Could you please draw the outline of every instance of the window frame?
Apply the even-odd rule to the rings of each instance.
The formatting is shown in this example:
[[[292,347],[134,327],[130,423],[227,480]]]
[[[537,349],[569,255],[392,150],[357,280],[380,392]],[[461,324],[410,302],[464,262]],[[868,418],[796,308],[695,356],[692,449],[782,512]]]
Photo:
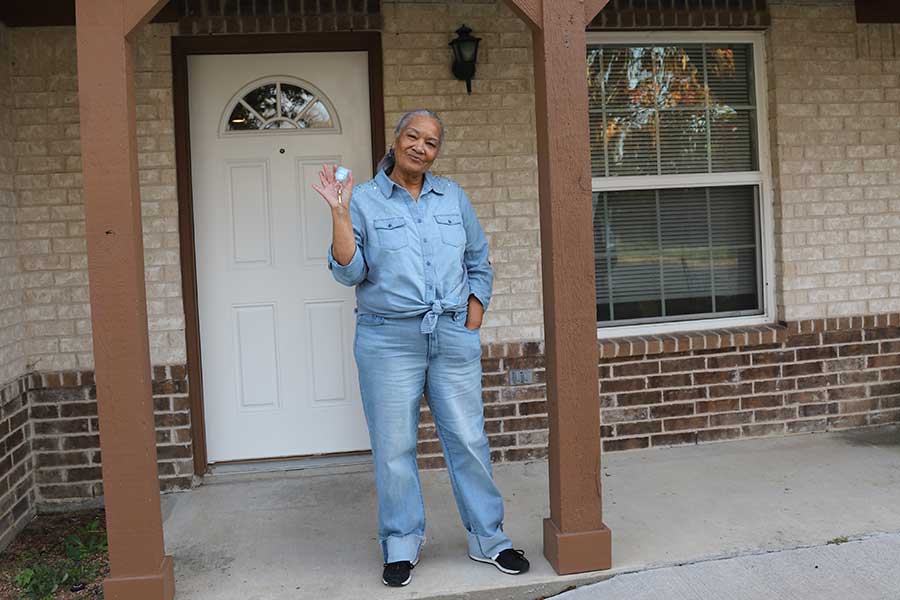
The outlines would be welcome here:
[[[754,80],[756,108],[758,171],[664,175],[592,177],[592,198],[594,193],[633,190],[653,190],[692,187],[713,187],[743,185],[756,185],[759,190],[759,219],[758,223],[760,247],[760,298],[763,303],[763,314],[748,316],[673,320],[661,323],[621,325],[597,324],[597,336],[600,341],[629,336],[666,334],[771,324],[775,318],[775,287],[773,283],[775,271],[774,208],[774,192],[771,169],[771,149],[769,136],[768,93],[766,71],[765,34],[761,32],[736,31],[732,32],[675,32],[655,31],[651,32],[587,32],[587,46],[613,44],[652,45],[714,43],[751,44],[754,64]]]

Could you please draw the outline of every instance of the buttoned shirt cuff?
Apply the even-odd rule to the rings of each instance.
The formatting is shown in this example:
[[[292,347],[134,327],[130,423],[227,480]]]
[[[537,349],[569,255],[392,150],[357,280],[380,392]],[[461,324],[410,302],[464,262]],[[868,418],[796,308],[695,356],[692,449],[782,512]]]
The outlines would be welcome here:
[[[346,265],[342,265],[335,260],[333,254],[331,245],[329,246],[328,253],[328,268],[332,271],[334,276],[337,281],[346,285],[355,285],[361,277],[365,267],[364,260],[358,246],[355,250],[351,261]]]

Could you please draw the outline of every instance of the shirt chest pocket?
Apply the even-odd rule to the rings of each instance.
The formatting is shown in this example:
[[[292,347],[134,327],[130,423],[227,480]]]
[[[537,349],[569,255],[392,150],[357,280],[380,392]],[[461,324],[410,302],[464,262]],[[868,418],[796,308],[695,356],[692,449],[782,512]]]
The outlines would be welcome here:
[[[435,220],[440,231],[442,241],[446,244],[454,246],[463,246],[466,242],[466,234],[462,224],[461,216],[457,214],[443,214],[434,216]]]
[[[375,219],[373,222],[376,230],[379,244],[382,248],[389,250],[398,250],[408,245],[407,229],[405,225],[405,221],[403,217],[389,217],[387,218]]]

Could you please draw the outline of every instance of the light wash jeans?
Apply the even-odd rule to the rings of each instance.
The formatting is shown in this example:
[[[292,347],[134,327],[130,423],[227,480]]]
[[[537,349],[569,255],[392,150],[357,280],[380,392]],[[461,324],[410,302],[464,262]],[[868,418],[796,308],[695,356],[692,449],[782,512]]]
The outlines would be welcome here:
[[[416,451],[420,398],[426,392],[448,468],[450,479],[460,515],[468,534],[469,554],[478,557],[490,557],[513,545],[502,530],[503,501],[492,477],[489,446],[484,427],[481,381],[481,345],[479,332],[465,329],[466,311],[442,313],[427,326],[421,317],[392,319],[370,314],[358,314],[354,353],[357,361],[362,398],[372,445],[378,501],[378,535],[385,562],[416,561],[425,537],[425,512],[417,465]]]

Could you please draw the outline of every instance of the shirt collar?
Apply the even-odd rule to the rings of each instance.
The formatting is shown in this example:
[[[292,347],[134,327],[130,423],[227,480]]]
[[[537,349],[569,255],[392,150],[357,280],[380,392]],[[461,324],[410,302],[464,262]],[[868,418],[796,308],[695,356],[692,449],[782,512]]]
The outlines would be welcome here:
[[[444,194],[443,182],[438,177],[427,171],[424,173],[424,181],[420,196],[432,191],[440,195]],[[375,177],[375,182],[381,192],[386,198],[390,198],[393,192],[394,186],[401,187],[388,177],[384,170],[380,170]]]

